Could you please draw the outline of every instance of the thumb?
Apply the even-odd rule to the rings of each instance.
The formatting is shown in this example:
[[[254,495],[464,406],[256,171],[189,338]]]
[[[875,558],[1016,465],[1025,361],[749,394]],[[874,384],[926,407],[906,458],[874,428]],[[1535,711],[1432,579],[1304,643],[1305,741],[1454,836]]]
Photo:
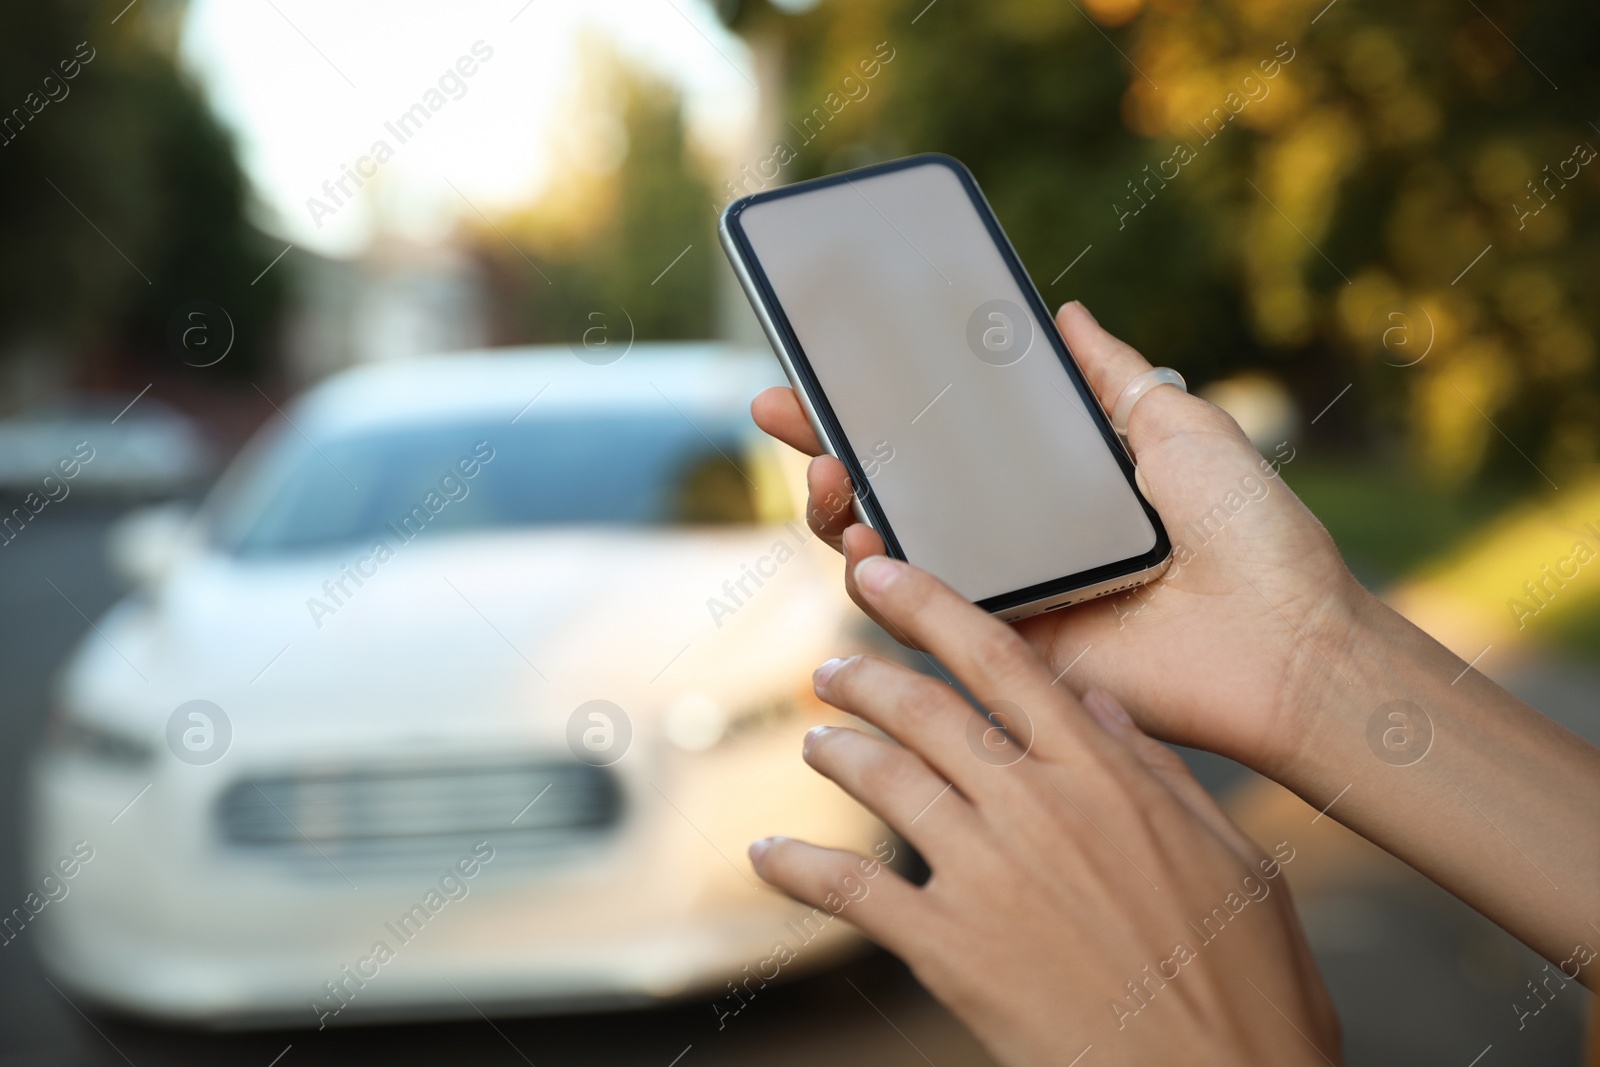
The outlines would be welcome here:
[[[1072,354],[1083,371],[1102,406],[1109,414],[1129,382],[1153,366],[1136,349],[1106,331],[1080,301],[1072,301],[1061,308],[1055,321]],[[1248,445],[1248,440],[1231,417],[1210,403],[1176,388],[1156,388],[1140,400],[1129,420],[1128,443],[1135,456],[1169,438],[1198,431],[1220,432]]]

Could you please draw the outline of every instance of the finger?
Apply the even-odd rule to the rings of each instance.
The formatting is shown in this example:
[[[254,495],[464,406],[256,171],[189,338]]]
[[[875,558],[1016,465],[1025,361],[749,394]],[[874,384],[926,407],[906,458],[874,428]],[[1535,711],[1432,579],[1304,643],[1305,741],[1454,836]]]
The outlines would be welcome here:
[[[842,536],[846,529],[857,522],[853,508],[853,491],[845,465],[835,457],[823,455],[812,460],[807,470],[808,501],[807,508],[807,524],[813,532],[836,550],[840,549]]]
[[[825,702],[875,725],[902,744],[936,773],[971,798],[986,784],[974,773],[980,768],[967,742],[968,730],[982,730],[983,720],[950,686],[909,669],[867,654],[823,664],[814,677],[815,691]],[[931,792],[922,797],[925,804],[932,796]]]
[[[754,843],[749,856],[758,876],[784,893],[814,909],[804,926],[827,925],[834,917],[846,919],[879,944],[902,957],[920,941],[927,939],[931,907],[914,886],[881,864],[849,851],[829,849],[778,836]]]
[[[1194,776],[1180,755],[1159,741],[1143,732],[1117,700],[1104,690],[1090,689],[1083,697],[1083,706],[1107,732],[1128,746],[1143,767],[1175,797],[1187,810],[1204,824],[1248,865],[1253,865],[1260,856],[1260,848],[1238,828]]]
[[[1123,389],[1137,375],[1153,368],[1151,364],[1135,349],[1102,328],[1084,305],[1076,300],[1062,306],[1057,314],[1056,322],[1076,361],[1083,370],[1092,389],[1108,413],[1112,410]]]
[[[1055,321],[1105,411],[1111,413],[1124,389],[1135,377],[1153,367],[1137,350],[1102,328],[1081,302],[1074,301],[1062,306]],[[1156,388],[1139,401],[1129,419],[1128,442],[1137,457],[1142,448],[1181,433],[1203,428],[1238,432],[1231,419],[1209,403],[1175,388]]]
[[[850,728],[819,726],[806,733],[803,755],[807,763],[837,784],[875,814],[922,853],[937,870],[942,857],[951,856],[951,845],[978,831],[977,819],[967,800],[915,753],[904,747]]]
[[[765,390],[755,397],[751,405],[751,414],[758,427],[771,436],[807,455],[816,456],[824,451],[814,429],[807,418],[796,395],[790,387],[776,386]]]
[[[1020,635],[923,570],[885,556],[872,556],[859,562],[852,572],[863,599],[896,629],[943,662],[978,700],[991,709],[1001,700],[1013,704],[1032,722],[1038,746],[1054,757],[1077,764],[1084,756],[1086,743],[1102,754],[1112,748],[1077,715],[1059,714],[1068,695],[1052,685],[1049,672]]]
[[[863,612],[901,644],[916,651],[923,651],[908,635],[898,629],[881,615],[860,593],[855,584],[853,575],[855,564],[868,556],[885,554],[886,550],[882,537],[870,527],[863,523],[858,523],[844,530],[842,543],[845,560],[845,587],[851,598]]]
[[[855,562],[868,556],[884,554],[886,550],[884,541],[878,533],[865,523],[855,523],[846,529],[842,538],[847,564],[851,565]],[[847,574],[847,585],[853,585],[853,578]]]

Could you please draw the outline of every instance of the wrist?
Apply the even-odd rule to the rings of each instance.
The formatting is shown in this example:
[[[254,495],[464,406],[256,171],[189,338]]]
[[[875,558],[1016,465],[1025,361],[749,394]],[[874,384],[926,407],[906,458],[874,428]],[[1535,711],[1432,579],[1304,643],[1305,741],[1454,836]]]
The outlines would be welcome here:
[[[1286,673],[1281,705],[1286,727],[1280,732],[1283,740],[1262,772],[1304,796],[1348,764],[1350,738],[1364,729],[1357,720],[1395,694],[1384,695],[1383,688],[1397,674],[1405,673],[1406,648],[1421,633],[1350,577],[1340,588],[1325,598],[1297,640],[1298,647]]]
[[[1592,839],[1592,814],[1600,803],[1600,753],[1475,672],[1459,657],[1371,595],[1362,592],[1328,615],[1328,625],[1303,633],[1322,648],[1299,658],[1286,686],[1284,712],[1296,726],[1283,732],[1294,739],[1268,774],[1311,805],[1418,870],[1553,960],[1565,958],[1599,906],[1600,850],[1573,847],[1573,841]]]

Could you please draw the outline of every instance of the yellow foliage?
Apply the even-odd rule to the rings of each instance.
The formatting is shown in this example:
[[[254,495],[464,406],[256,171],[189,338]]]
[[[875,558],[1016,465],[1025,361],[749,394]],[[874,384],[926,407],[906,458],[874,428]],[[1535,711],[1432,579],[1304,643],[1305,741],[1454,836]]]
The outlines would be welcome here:
[[[1527,266],[1508,270],[1496,294],[1501,315],[1522,328],[1536,329],[1547,324],[1558,312],[1562,303],[1561,285],[1549,270],[1541,267]]]
[[[1084,22],[1084,16],[1067,4],[1042,4],[1032,0],[990,0],[983,13],[989,28],[1012,40],[1026,40],[1057,33],[1066,27],[1090,33],[1095,32]],[[858,47],[843,47],[882,40],[891,35],[880,19],[861,27],[864,32],[854,33],[849,41],[840,41],[834,51],[840,55],[851,55],[859,51]],[[850,13],[840,18],[842,23],[852,16],[864,20],[881,14],[873,4],[840,5]],[[1138,13],[1141,0],[1132,0],[1130,12],[1123,21],[1130,19]],[[1089,14],[1098,18],[1091,4]]]
[[[1575,379],[1591,370],[1595,359],[1595,337],[1571,318],[1562,317],[1530,338],[1535,371],[1540,375],[1552,379]]]
[[[1358,124],[1343,109],[1329,108],[1312,114],[1269,148],[1263,157],[1264,188],[1283,211],[1314,241],[1323,234],[1337,201],[1336,184],[1358,161],[1362,141]]]
[[[1471,8],[1390,5],[1383,9],[1315,0],[1083,0],[1075,4],[993,0],[968,8],[929,79],[901,100],[886,95],[885,113],[952,114],[925,127],[947,135],[953,151],[1005,143],[1002,125],[973,120],[982,104],[963,95],[959,108],[940,98],[940,71],[977,55],[981,30],[1001,43],[982,54],[997,85],[1027,87],[1033,129],[1078,123],[1106,134],[1105,95],[1087,95],[1081,68],[1071,78],[1011,78],[1019,53],[1013,42],[1056,38],[1107,76],[1114,46],[1132,61],[1119,75],[1121,122],[1147,145],[1112,140],[1116,174],[1101,174],[1098,160],[1073,159],[1087,170],[1086,183],[1121,187],[1128,147],[1148,158],[1168,157],[1178,141],[1198,154],[1158,210],[1184,214],[1172,233],[1225,271],[1230,307],[1242,306],[1253,358],[1307,358],[1366,368],[1405,404],[1375,403],[1367,413],[1385,417],[1403,405],[1421,463],[1437,477],[1457,482],[1475,474],[1497,433],[1485,418],[1525,406],[1531,389],[1553,392],[1560,400],[1546,428],[1520,424],[1529,450],[1581,462],[1600,449],[1600,390],[1594,385],[1600,333],[1593,296],[1594,168],[1575,178],[1571,137],[1594,143],[1564,93],[1553,97],[1531,64],[1546,62],[1539,47],[1526,49],[1532,20],[1509,7],[1499,27]],[[1025,206],[1058,162],[1042,149],[1011,192]],[[845,0],[828,8],[838,26],[898,8],[887,0]],[[1074,211],[1048,221],[1052,237],[1088,242]],[[1391,310],[1403,311],[1408,348],[1385,347]],[[1528,186],[1560,168],[1540,198]],[[1398,366],[1426,349],[1424,363]]]
[[[1385,306],[1397,302],[1401,297],[1399,286],[1387,272],[1377,268],[1368,268],[1352,277],[1351,284],[1340,289],[1336,297],[1337,322],[1343,336],[1354,344],[1355,351],[1364,356],[1374,356],[1382,347],[1374,342],[1371,320],[1374,313]]]
[[[1512,201],[1524,195],[1526,182],[1533,177],[1535,169],[1530,158],[1516,142],[1503,138],[1495,138],[1485,142],[1477,151],[1471,164],[1470,171],[1474,191],[1483,199],[1489,201]]]
[[[1429,142],[1440,130],[1441,116],[1438,107],[1426,96],[1409,88],[1390,95],[1376,107],[1378,141],[1388,145],[1404,145]]]
[[[1288,345],[1302,344],[1310,338],[1312,323],[1312,303],[1310,294],[1304,285],[1291,278],[1277,278],[1266,282],[1253,292],[1254,302],[1252,307],[1262,334],[1273,342]]]
[[[1264,149],[1259,166],[1261,201],[1252,206],[1243,249],[1249,285],[1247,295],[1255,326],[1264,340],[1277,345],[1304,344],[1312,335],[1316,308],[1304,281],[1308,259],[1321,263],[1321,255],[1314,246],[1325,233],[1337,201],[1336,188],[1343,175],[1356,162],[1360,142],[1356,125],[1343,111],[1328,109],[1311,115]]]
[[[1435,346],[1439,359],[1418,366],[1420,374],[1412,394],[1420,453],[1425,469],[1440,481],[1456,484],[1472,474],[1478,467],[1491,437],[1499,434],[1491,423],[1499,399],[1509,394],[1514,378],[1507,352],[1497,340],[1475,336],[1451,351],[1451,346]]]
[[[1401,88],[1406,72],[1405,56],[1398,44],[1386,30],[1371,26],[1350,36],[1344,55],[1344,69],[1352,87],[1370,96],[1377,97],[1396,92]]]
[[[1095,20],[1103,25],[1111,27],[1123,25],[1132,20],[1144,7],[1144,0],[1082,0],[1084,7]]]

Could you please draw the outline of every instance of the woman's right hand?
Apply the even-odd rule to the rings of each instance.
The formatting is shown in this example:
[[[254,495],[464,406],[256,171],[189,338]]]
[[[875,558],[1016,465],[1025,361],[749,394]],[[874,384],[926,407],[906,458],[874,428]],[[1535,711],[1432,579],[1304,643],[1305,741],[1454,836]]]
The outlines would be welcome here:
[[[1127,436],[1150,501],[1166,525],[1175,549],[1168,574],[1138,590],[1021,620],[1015,627],[1076,693],[1097,687],[1118,693],[1143,728],[1166,740],[1218,752],[1272,775],[1304,739],[1304,687],[1348,685],[1339,661],[1349,639],[1373,601],[1350,576],[1327,532],[1263,459],[1230,416],[1210,403],[1174,388],[1157,388],[1136,404]],[[885,552],[880,536],[854,519],[848,475],[842,462],[825,455],[793,392],[781,386],[761,393],[751,406],[755,420],[767,433],[810,455],[808,520],[816,533],[845,554],[849,593],[871,613],[849,578],[860,559]],[[1056,322],[1102,405],[1109,411],[1128,382],[1151,366],[1136,350],[1106,332],[1080,303],[1063,306]]]
[[[1289,839],[1274,844],[1272,859],[1231,822],[1173,751],[1139,731],[1110,694],[1094,691],[1080,702],[1052,682],[1053,673],[1008,628],[923,571],[878,555],[863,562],[859,576],[865,597],[884,618],[940,656],[957,680],[1006,726],[999,731],[950,688],[902,666],[864,655],[823,664],[813,680],[818,697],[883,732],[819,726],[805,737],[804,759],[867,807],[926,858],[932,873],[921,888],[853,853],[782,838],[756,843],[750,855],[759,876],[817,911],[842,917],[904,960],[923,984],[1005,1065],[1267,1064],[1330,1067],[1341,1060],[1339,1024],[1284,884],[1273,882],[1297,853]]]

